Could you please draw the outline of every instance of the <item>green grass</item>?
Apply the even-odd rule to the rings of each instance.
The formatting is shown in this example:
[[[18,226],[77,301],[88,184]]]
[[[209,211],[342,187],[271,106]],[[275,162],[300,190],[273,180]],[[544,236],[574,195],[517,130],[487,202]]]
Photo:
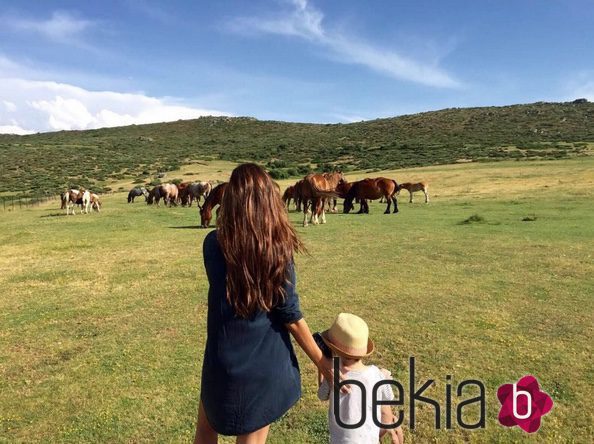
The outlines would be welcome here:
[[[594,339],[594,289],[593,158],[535,163],[472,164],[393,172],[394,178],[430,177],[431,204],[409,203],[406,193],[400,198],[400,214],[383,215],[384,204],[372,203],[370,215],[329,215],[327,225],[302,228],[300,214],[289,213],[310,252],[297,257],[298,287],[305,316],[313,331],[327,328],[340,310],[356,313],[367,320],[377,351],[369,361],[390,369],[398,380],[408,382],[408,356],[416,356],[418,380],[436,379],[436,386],[427,393],[443,402],[446,374],[452,374],[455,383],[468,378],[481,379],[487,386],[487,428],[481,431],[433,431],[431,411],[422,407],[414,434],[405,424],[406,442],[589,442],[594,433],[591,406],[593,394],[592,344]],[[102,214],[65,216],[56,203],[22,211],[0,212],[0,442],[189,442],[192,438],[199,395],[201,360],[205,340],[207,283],[200,250],[207,230],[197,229],[197,208],[154,208],[140,202],[128,206],[125,193],[106,196]],[[535,375],[556,404],[535,436],[498,426],[496,387],[530,373]],[[327,443],[326,406],[315,398],[315,369],[299,351],[304,397],[288,414],[271,428],[270,443]],[[486,223],[459,224],[473,215],[480,215]],[[490,176],[506,177],[494,186]]]

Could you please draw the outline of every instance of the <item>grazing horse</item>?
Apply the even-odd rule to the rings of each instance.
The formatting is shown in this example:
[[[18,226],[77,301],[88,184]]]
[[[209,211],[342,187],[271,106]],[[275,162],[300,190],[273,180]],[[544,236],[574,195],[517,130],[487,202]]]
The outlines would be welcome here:
[[[212,190],[212,186],[210,182],[202,181],[198,182],[194,182],[190,184],[180,193],[180,197],[182,205],[188,204],[188,206],[192,206],[192,203],[195,199],[198,207],[201,207],[200,203],[200,199],[203,195],[205,201]]]
[[[302,210],[303,196],[304,179],[297,181],[293,187],[294,187],[293,192],[293,198],[295,205],[296,210],[297,212],[301,212]]]
[[[387,201],[387,207],[384,214],[389,214],[392,201],[394,205],[393,213],[397,213],[398,209],[396,195],[399,187],[395,180],[380,177],[375,179],[369,178],[354,182],[347,194],[344,203],[344,213],[349,213],[353,208],[353,199],[360,199],[361,203],[361,207],[358,213],[369,213],[369,207],[367,200],[373,200],[385,197]]]
[[[338,196],[336,189],[340,182],[344,182],[344,177],[341,171],[321,174],[309,174],[304,178],[301,190],[301,195],[303,206],[304,219],[303,224],[304,227],[308,225],[307,220],[308,213],[311,213],[311,223],[316,224],[325,223],[325,207],[323,199],[328,198],[334,198]]]
[[[399,194],[401,189],[403,188],[408,190],[410,197],[409,203],[413,203],[413,193],[417,191],[422,191],[425,196],[425,203],[429,202],[428,186],[428,182],[423,182],[413,183],[407,182],[401,184],[397,194]]]
[[[293,199],[296,204],[295,197],[295,192],[294,194],[295,189],[295,186],[293,185],[294,186],[289,186],[284,192],[282,198],[283,202],[289,211],[291,199]]]
[[[201,227],[208,228],[210,224],[212,217],[212,211],[215,206],[220,205],[223,196],[228,183],[224,182],[216,186],[209,194],[204,203],[200,209],[201,223]],[[217,212],[218,215],[218,209]]]
[[[178,189],[176,185],[170,183],[166,183],[155,187],[149,191],[147,199],[147,204],[152,205],[154,201],[158,207],[160,204],[160,200],[163,199],[166,205],[171,206],[176,203],[178,195]]]
[[[94,193],[91,193],[90,195],[91,211],[96,210],[94,211],[100,212],[100,211],[102,204],[101,200],[100,200],[98,195]]]
[[[161,198],[159,186],[155,186],[155,187],[151,189],[146,197],[146,201],[147,205],[153,205],[155,202],[157,205]]]
[[[135,187],[130,190],[128,196],[128,203],[134,203],[134,199],[142,195],[143,196],[144,196],[146,200],[148,197],[148,192],[146,188],[142,187]]]

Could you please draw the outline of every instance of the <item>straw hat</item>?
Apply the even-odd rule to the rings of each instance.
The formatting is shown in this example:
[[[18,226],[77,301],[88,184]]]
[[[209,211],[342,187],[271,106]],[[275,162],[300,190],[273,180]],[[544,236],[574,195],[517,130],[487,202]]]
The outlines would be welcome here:
[[[369,331],[366,322],[358,316],[348,313],[340,313],[332,325],[329,329],[321,333],[322,338],[327,345],[338,355],[344,357],[354,359],[359,359],[370,355],[374,350],[374,344],[369,337]]]

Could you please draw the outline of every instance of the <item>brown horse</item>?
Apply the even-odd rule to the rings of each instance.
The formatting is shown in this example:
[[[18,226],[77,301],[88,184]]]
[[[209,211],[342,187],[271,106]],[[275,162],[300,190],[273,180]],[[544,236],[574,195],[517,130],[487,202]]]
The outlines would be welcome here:
[[[215,206],[220,205],[223,196],[228,183],[224,182],[216,186],[209,194],[205,201],[200,210],[201,222],[201,226],[205,228],[209,227],[212,217],[212,210]]]
[[[425,196],[425,203],[429,203],[428,182],[423,182],[413,183],[407,182],[401,184],[397,194],[399,194],[401,189],[407,189],[409,193],[410,197],[409,203],[413,203],[413,193],[417,191],[422,191]]]
[[[301,190],[301,195],[304,215],[303,226],[307,226],[307,214],[311,212],[311,223],[317,224],[326,222],[325,217],[324,198],[335,198],[339,195],[336,190],[340,183],[345,181],[342,172],[338,171],[337,172],[320,174],[309,174],[304,178]]]
[[[282,198],[283,202],[288,210],[289,210],[291,199],[295,200],[294,189],[295,191],[295,186],[289,186],[284,192]]]
[[[395,180],[380,177],[374,179],[368,178],[354,183],[348,192],[344,202],[344,213],[349,213],[353,208],[353,199],[361,199],[361,207],[358,213],[369,213],[369,207],[367,200],[373,200],[385,197],[387,201],[387,207],[384,214],[389,214],[392,201],[394,205],[393,213],[398,213],[398,209],[396,195],[399,187]]]
[[[295,203],[296,211],[301,213],[302,209],[303,195],[304,179],[300,180],[295,183],[293,192],[294,196],[293,198]]]

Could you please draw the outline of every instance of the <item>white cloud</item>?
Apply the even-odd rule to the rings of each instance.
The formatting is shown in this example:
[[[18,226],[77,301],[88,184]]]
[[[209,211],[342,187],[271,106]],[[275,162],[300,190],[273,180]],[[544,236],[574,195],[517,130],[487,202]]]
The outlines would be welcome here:
[[[10,125],[0,125],[0,134],[11,134],[22,135],[31,134],[34,132],[30,130],[27,130],[17,125],[12,124]]]
[[[0,18],[0,24],[7,28],[17,31],[36,33],[52,40],[64,42],[81,35],[86,30],[92,26],[93,22],[89,20],[78,18],[66,11],[55,11],[49,19],[36,19],[11,16],[4,16]]]
[[[12,102],[6,100],[2,100],[2,102],[5,108],[8,112],[12,112],[16,111],[17,108],[15,104]]]
[[[0,78],[0,95],[3,99],[0,106],[0,133],[14,133],[19,134],[60,130],[80,130],[96,128],[170,121],[195,118],[207,115],[231,115],[221,111],[198,108],[177,103],[169,99],[157,98],[138,93],[124,93],[109,91],[91,91],[73,85],[48,81],[30,80],[19,78]]]
[[[268,18],[254,17],[241,17],[231,20],[228,24],[229,30],[240,33],[254,33],[273,34],[297,37],[311,42],[328,50],[332,59],[344,63],[363,65],[373,70],[397,79],[409,81],[435,87],[457,88],[461,86],[460,82],[438,66],[438,60],[431,63],[423,63],[404,56],[394,51],[376,47],[368,43],[335,31],[325,29],[323,25],[324,14],[305,0],[290,0],[293,9],[283,14]]]

